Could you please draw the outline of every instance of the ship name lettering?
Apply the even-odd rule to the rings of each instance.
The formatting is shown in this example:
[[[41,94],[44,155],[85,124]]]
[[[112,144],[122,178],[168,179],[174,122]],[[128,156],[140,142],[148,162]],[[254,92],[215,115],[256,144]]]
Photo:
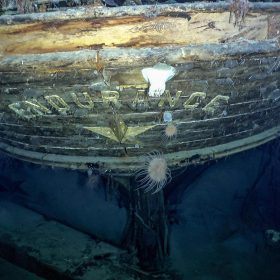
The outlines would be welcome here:
[[[37,116],[42,116],[46,114],[50,114],[51,112],[48,108],[43,105],[36,100],[34,99],[30,100],[32,101],[22,101],[9,104],[8,107],[13,111],[20,117],[22,118],[29,119],[33,118]]]
[[[8,106],[17,116],[28,120],[33,118],[56,113],[63,115],[71,114],[72,111],[70,105],[63,98],[58,95],[49,95],[44,96],[45,102],[36,100],[35,98],[28,100],[20,101],[9,104]],[[199,107],[207,113],[214,114],[218,107],[225,106],[228,102],[229,96],[219,95],[213,97],[205,106],[205,102],[200,102],[206,99],[206,92],[194,92],[188,97],[182,95],[182,91],[177,91],[175,95],[171,95],[170,91],[166,90],[165,94],[160,99],[156,106],[160,108],[167,106],[173,108],[180,105],[186,110],[192,110]],[[72,98],[72,102],[77,108],[90,110],[94,108],[94,99],[88,92],[81,92],[75,93],[73,92],[69,94]],[[125,104],[126,101],[120,99],[120,93],[117,91],[111,91],[107,90],[105,91],[101,91],[102,104],[107,107],[118,109]],[[149,99],[144,89],[138,89],[130,107],[133,110],[142,110],[146,111],[149,107]],[[179,103],[180,98],[183,98],[183,103]]]

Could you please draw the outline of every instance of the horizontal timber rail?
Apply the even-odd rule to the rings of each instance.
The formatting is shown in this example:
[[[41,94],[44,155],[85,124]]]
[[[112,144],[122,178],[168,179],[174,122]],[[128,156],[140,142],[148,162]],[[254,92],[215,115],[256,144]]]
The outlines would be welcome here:
[[[103,163],[105,173],[110,174],[113,169],[113,174],[117,174],[131,176],[135,171],[140,169],[145,160],[145,157],[125,157],[120,160],[120,158],[108,157],[97,157],[75,156],[69,156],[53,154],[48,154],[37,152],[29,151],[10,146],[4,143],[0,143],[0,150],[8,154],[10,154],[14,157],[35,163],[44,164],[55,167],[61,167],[75,169],[88,169],[88,163]],[[251,149],[279,137],[280,127],[278,126],[253,136],[238,140],[225,144],[200,149],[196,149],[188,151],[183,151],[165,154],[168,163],[173,162],[170,166],[172,168],[179,168],[184,167],[189,164],[200,164],[210,160],[217,159],[250,149]]]
[[[97,53],[106,69],[119,67],[134,66],[152,65],[161,62],[171,64],[182,63],[190,61],[208,61],[246,58],[247,56],[260,55],[260,54],[272,56],[280,54],[279,44],[277,39],[272,39],[261,42],[257,41],[246,41],[233,43],[217,44],[209,44],[194,46],[185,46],[154,48],[117,48],[98,50],[89,50],[73,51],[70,56],[68,52],[51,53],[45,54],[19,55],[4,57],[0,58],[0,72],[4,72],[14,71],[11,69],[25,69],[30,71],[33,65],[42,66],[46,69],[51,69],[55,66],[54,72],[61,68],[61,72],[74,67],[77,69],[85,67],[85,61],[96,60]],[[96,67],[93,63],[92,70]],[[0,78],[0,83],[5,81]]]
[[[199,2],[201,3],[179,4],[146,5],[134,6],[126,6],[110,8],[99,8],[89,6],[81,7],[64,11],[60,11],[45,13],[38,13],[19,15],[5,15],[0,17],[0,24],[14,24],[22,22],[31,22],[38,21],[42,22],[47,21],[52,21],[57,19],[64,20],[82,19],[97,18],[114,17],[135,16],[139,16],[143,15],[149,17],[161,16],[180,17],[185,17],[185,13],[205,12],[209,13],[230,11],[229,10],[230,3],[218,2],[220,3],[213,3]],[[280,3],[258,3],[250,3],[250,12],[266,12],[275,13],[280,12]],[[146,13],[150,11],[150,14]]]

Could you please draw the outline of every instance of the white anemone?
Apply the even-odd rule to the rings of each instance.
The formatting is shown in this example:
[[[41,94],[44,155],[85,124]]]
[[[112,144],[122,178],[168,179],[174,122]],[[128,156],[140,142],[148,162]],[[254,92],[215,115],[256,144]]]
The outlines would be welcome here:
[[[150,87],[149,90],[148,95],[153,97],[157,97],[161,96],[164,92],[166,87],[166,82],[172,78],[173,78],[176,73],[176,69],[173,67],[169,65],[163,63],[159,63],[149,68],[145,68],[142,70],[142,74],[145,80],[150,83]]]

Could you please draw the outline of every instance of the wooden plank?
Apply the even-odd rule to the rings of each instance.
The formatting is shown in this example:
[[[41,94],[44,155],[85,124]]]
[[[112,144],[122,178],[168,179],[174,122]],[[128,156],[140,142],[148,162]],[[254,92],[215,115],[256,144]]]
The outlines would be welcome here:
[[[193,127],[188,123],[181,122],[177,124],[178,131],[178,135],[172,145],[165,146],[165,143],[161,141],[165,125],[159,125],[154,129],[149,130],[130,143],[130,142],[121,144],[104,137],[99,138],[89,137],[82,135],[74,137],[71,134],[72,130],[69,130],[69,138],[55,137],[53,132],[49,134],[53,136],[40,138],[36,132],[33,141],[31,136],[27,136],[14,132],[8,133],[6,132],[2,133],[1,140],[6,143],[20,148],[24,148],[31,151],[36,151],[68,155],[117,156],[126,156],[124,148],[131,147],[138,143],[140,147],[136,148],[131,156],[138,154],[144,154],[154,149],[159,149],[166,153],[170,153],[180,150],[188,150],[194,148],[202,148],[206,145],[211,146],[236,140],[242,137],[259,133],[263,131],[279,124],[277,119],[278,111],[278,107],[270,110],[268,109],[251,112],[237,116],[222,117],[192,122]],[[66,134],[61,132],[58,136]],[[108,149],[103,149],[105,145]]]
[[[12,56],[0,58],[0,72],[2,76],[9,71],[14,79],[22,82],[43,81],[46,79],[48,83],[58,83],[60,76],[67,80],[67,75],[76,76],[72,73],[76,71],[77,79],[79,71],[84,71],[87,81],[98,77],[98,65],[97,60],[102,61],[102,67],[106,74],[110,75],[110,67],[120,71],[126,67],[131,68],[131,64],[136,68],[143,68],[149,65],[153,65],[164,60],[167,63],[173,65],[185,63],[189,63],[195,61],[214,62],[218,60],[227,61],[225,60],[244,59],[249,57],[253,60],[255,55],[260,58],[266,56],[279,56],[279,48],[278,41],[274,39],[261,42],[251,41],[247,41],[223,44],[208,44],[196,46],[179,47],[148,48],[135,49],[131,48],[122,49],[122,48],[99,50],[101,51],[87,50],[67,53],[69,52],[40,55],[26,55]],[[12,75],[17,73],[27,75],[27,79],[21,79],[19,75]],[[0,80],[5,83],[4,76]],[[87,70],[90,75],[86,76]]]
[[[41,164],[43,160],[46,165],[63,167],[75,169],[88,169],[87,163],[96,163],[101,166],[102,170],[106,174],[114,173],[131,176],[131,172],[142,168],[145,160],[145,156],[129,157],[121,157],[123,158],[113,157],[87,156],[74,156],[49,154],[34,152],[10,146],[0,141],[0,149],[5,152],[12,155],[17,158]],[[280,127],[278,126],[265,131],[258,134],[224,144],[215,146],[170,153],[165,155],[167,162],[172,164],[175,167],[184,167],[188,164],[196,163],[197,164],[202,163],[209,160],[226,156],[249,149],[253,148],[272,140],[279,136],[280,131]]]
[[[271,28],[268,27],[268,14],[249,12],[241,29],[234,27],[232,23],[229,23],[229,12],[213,11],[207,13],[199,11],[176,12],[178,16],[172,16],[172,11],[167,11],[167,16],[159,15],[148,18],[145,14],[137,15],[131,15],[127,12],[125,17],[120,15],[104,17],[107,8],[100,19],[94,12],[94,16],[87,18],[80,18],[77,10],[77,16],[71,20],[57,14],[57,19],[52,21],[44,20],[47,17],[41,17],[40,21],[36,18],[36,14],[28,17],[29,21],[25,23],[24,19],[17,21],[10,18],[9,24],[5,25],[5,16],[0,27],[0,55],[25,54],[34,54],[56,52],[74,51],[82,49],[98,49],[106,47],[155,47],[173,45],[194,45],[208,43],[222,43],[235,41],[239,38],[250,40],[264,40],[271,37],[267,30],[273,33],[272,29],[279,28],[278,20],[270,21]],[[150,7],[144,6],[148,12]],[[122,10],[126,10],[125,6]],[[30,20],[33,16],[34,20]]]
[[[87,114],[83,117],[79,118],[68,116],[51,115],[37,117],[30,121],[22,120],[20,122],[18,118],[2,120],[0,124],[2,132],[19,133],[31,136],[50,136],[54,137],[59,136],[70,137],[76,135],[80,137],[85,137],[92,134],[84,128],[89,126],[98,127],[109,127],[111,118],[105,114],[101,118],[99,114]],[[262,112],[268,117],[279,110],[279,102],[275,102],[271,99],[255,99],[248,101],[239,100],[228,104],[213,115],[208,115],[200,108],[195,108],[191,111],[187,111],[183,109],[177,110],[172,109],[174,121],[177,125],[187,125],[188,128],[199,129],[215,126],[216,121],[222,122],[231,127],[231,123],[236,123],[247,120],[252,122],[257,121],[263,117],[259,116]],[[141,124],[153,127],[144,133],[149,136],[150,131],[154,131],[157,127],[166,126],[162,121],[161,112],[146,113],[131,113],[121,114],[123,121],[130,127],[136,127]],[[226,109],[226,113],[222,112]]]
[[[229,12],[225,13],[214,13],[208,14],[202,13],[193,15],[191,20],[189,21],[184,18],[174,18],[166,17],[140,18],[130,17],[118,18],[82,20],[74,20],[63,22],[44,23],[40,22],[15,25],[0,26],[0,34],[1,38],[0,47],[0,53],[4,55],[27,54],[34,54],[55,52],[76,51],[82,49],[97,49],[109,47],[156,47],[172,45],[181,45],[183,46],[207,43],[232,42],[240,38],[251,40],[263,40],[267,38],[268,22],[267,16],[259,14],[254,14],[246,19],[246,24],[242,30],[234,27],[228,20],[229,16]]]
[[[193,3],[147,5],[112,7],[108,8],[104,7],[95,7],[90,5],[82,7],[77,7],[61,11],[46,13],[36,13],[25,15],[23,14],[15,16],[5,15],[7,16],[1,16],[0,20],[0,24],[5,24],[22,23],[36,21],[42,21],[40,22],[59,20],[67,20],[75,18],[82,19],[86,19],[95,17],[99,18],[114,17],[120,17],[129,15],[133,16],[146,15],[146,17],[158,16],[185,17],[187,12],[203,12],[207,13],[216,12],[222,12],[229,11],[230,3],[224,2],[208,3],[210,2],[195,2]],[[250,2],[250,12],[271,13],[275,14],[280,11],[279,3],[258,2],[254,3]]]
[[[125,279],[132,280],[137,278],[136,274],[128,268],[121,267],[120,255],[125,253],[125,251],[89,236],[52,220],[46,220],[43,216],[15,204],[2,200],[1,201],[1,210],[16,220],[21,217],[20,225],[15,226],[6,219],[0,220],[0,256],[20,266],[41,276],[45,279],[63,279],[67,280],[76,279],[88,280],[86,279],[104,280],[109,275],[116,277],[116,279]]]

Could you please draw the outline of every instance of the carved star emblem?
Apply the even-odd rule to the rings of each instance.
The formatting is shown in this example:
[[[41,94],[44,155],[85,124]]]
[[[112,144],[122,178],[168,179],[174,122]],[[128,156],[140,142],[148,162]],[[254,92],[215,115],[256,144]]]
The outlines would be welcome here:
[[[148,130],[154,127],[154,125],[150,125],[152,126],[134,127],[128,127],[123,136],[121,139],[117,136],[111,127],[83,127],[86,129],[95,133],[103,136],[112,140],[120,143],[124,143],[133,142],[134,139],[135,141],[135,137]]]
[[[128,143],[135,142],[135,137],[154,127],[156,125],[142,126],[137,126],[129,127],[127,126],[119,115],[115,116],[112,120],[111,119],[110,126],[106,127],[83,127],[86,129],[95,133],[103,136],[117,142],[122,143]]]

